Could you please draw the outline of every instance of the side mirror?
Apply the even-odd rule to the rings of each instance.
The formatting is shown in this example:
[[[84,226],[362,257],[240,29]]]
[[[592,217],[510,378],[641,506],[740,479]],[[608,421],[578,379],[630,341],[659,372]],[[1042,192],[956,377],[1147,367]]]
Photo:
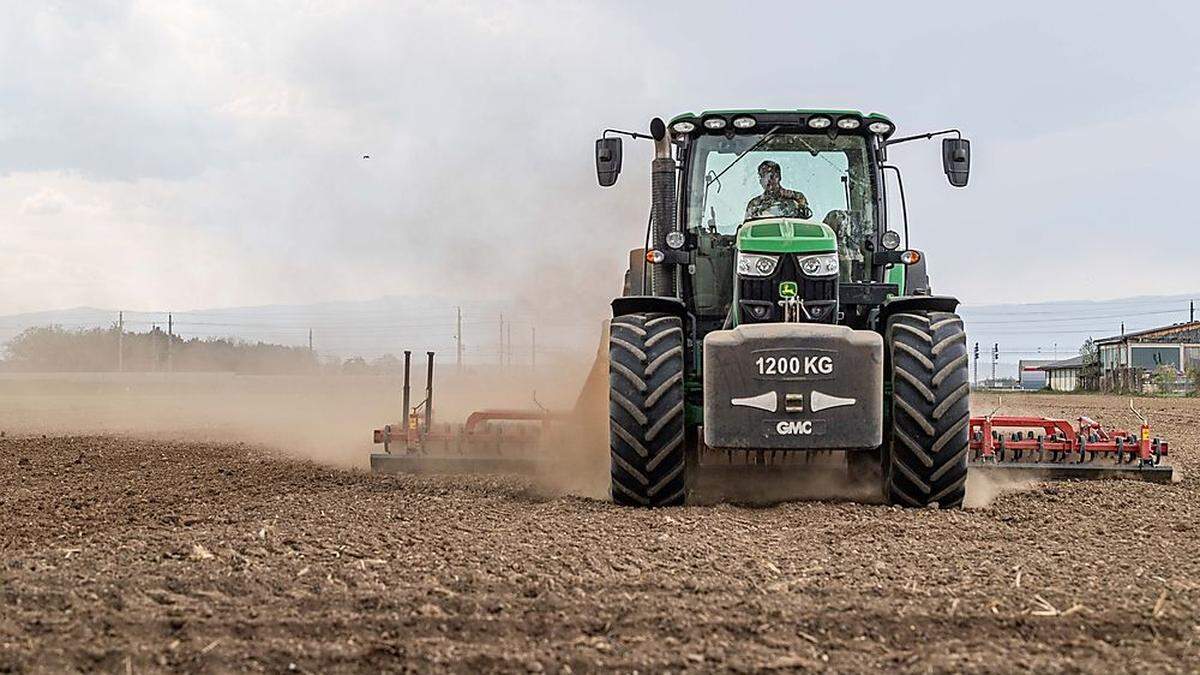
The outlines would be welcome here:
[[[597,139],[595,146],[597,178],[600,186],[605,187],[612,186],[616,181],[621,169],[622,161],[622,140],[618,137]]]
[[[943,139],[942,145],[944,170],[950,185],[957,187],[965,187],[968,183],[970,167],[970,140],[959,138]]]

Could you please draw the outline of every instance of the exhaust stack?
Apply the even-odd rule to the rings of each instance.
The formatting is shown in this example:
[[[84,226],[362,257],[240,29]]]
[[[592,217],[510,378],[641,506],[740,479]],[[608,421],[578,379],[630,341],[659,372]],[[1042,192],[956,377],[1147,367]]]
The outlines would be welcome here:
[[[666,125],[661,118],[654,118],[651,122],[650,129],[655,149],[655,157],[651,166],[652,192],[652,233],[651,248],[660,251],[668,250],[666,240],[668,234],[676,229],[676,166],[671,154],[671,144]],[[675,273],[675,265],[667,263],[657,263],[650,266],[651,284],[651,293],[656,296],[676,296]]]

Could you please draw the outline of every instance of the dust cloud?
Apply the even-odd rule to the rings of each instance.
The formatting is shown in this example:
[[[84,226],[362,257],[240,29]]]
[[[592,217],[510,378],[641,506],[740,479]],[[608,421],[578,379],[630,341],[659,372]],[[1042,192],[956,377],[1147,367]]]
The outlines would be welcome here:
[[[989,475],[974,471],[970,471],[968,475],[965,499],[963,504],[965,508],[987,508],[1002,494],[1029,490],[1034,488],[1038,481],[1033,478],[1020,478]]]
[[[250,364],[241,372],[0,372],[0,431],[15,434],[77,435],[110,434],[161,439],[251,443],[297,457],[344,468],[367,468],[370,454],[383,449],[372,442],[372,431],[387,424],[403,424],[402,375],[370,373],[246,374],[257,370]],[[436,354],[432,397],[434,425],[460,425],[473,410],[492,408],[556,412],[566,421],[548,427],[538,447],[525,450],[546,463],[535,478],[545,489],[602,497],[607,496],[607,302],[620,292],[627,251],[616,248],[603,264],[587,261],[554,264],[536,274],[519,274],[496,286],[551,344],[536,364],[456,363],[453,351]],[[411,373],[411,405],[426,399],[426,360],[420,344],[414,344]],[[552,276],[554,289],[546,290]]]
[[[370,453],[381,448],[372,444],[372,429],[403,420],[400,376],[339,375],[238,375],[226,373],[90,373],[0,374],[0,430],[10,434],[38,434],[57,435],[111,434],[170,439],[250,443],[264,445],[297,457],[343,467],[367,467]],[[434,381],[434,422],[459,423],[474,409],[489,407],[537,409],[538,404],[553,409],[575,399],[584,368],[529,372],[494,368],[464,368],[463,372],[439,363]],[[412,403],[425,398],[424,362],[414,369]]]
[[[849,472],[842,452],[817,455],[812,461],[776,466],[754,466],[722,463],[722,454],[713,452],[705,454],[691,503],[702,505],[721,503],[732,503],[744,506],[767,506],[790,501],[850,501],[858,503],[879,504],[884,502],[881,486],[877,477],[854,477]]]

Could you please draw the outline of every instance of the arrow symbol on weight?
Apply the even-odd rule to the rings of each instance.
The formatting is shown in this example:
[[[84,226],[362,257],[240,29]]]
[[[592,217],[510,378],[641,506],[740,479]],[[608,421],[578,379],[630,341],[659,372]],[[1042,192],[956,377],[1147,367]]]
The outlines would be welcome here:
[[[819,412],[828,409],[837,407],[850,406],[856,404],[856,399],[839,397],[827,394],[814,390],[810,397],[810,407],[813,412]]]
[[[772,391],[756,396],[731,399],[731,405],[736,406],[740,406],[753,408],[773,413],[777,411],[778,403],[778,397],[776,392]]]

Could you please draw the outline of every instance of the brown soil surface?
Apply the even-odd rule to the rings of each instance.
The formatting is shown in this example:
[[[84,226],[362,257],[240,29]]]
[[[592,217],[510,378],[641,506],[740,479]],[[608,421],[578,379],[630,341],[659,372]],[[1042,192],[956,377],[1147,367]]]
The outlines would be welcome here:
[[[724,504],[652,511],[621,509],[603,501],[553,493],[518,479],[378,476],[285,458],[258,446],[101,436],[0,438],[0,671],[231,671],[492,670],[541,672],[769,670],[892,671],[1195,671],[1200,668],[1200,481],[1200,400],[1145,400],[1158,433],[1169,438],[1183,481],[1165,486],[1126,480],[1031,485],[1001,494],[987,506],[959,511],[909,510],[839,501],[795,502],[759,507]],[[1072,415],[1085,411],[1108,423],[1129,424],[1124,398],[1028,395],[1005,398],[1006,411]],[[990,409],[988,397],[980,397],[974,410]]]

